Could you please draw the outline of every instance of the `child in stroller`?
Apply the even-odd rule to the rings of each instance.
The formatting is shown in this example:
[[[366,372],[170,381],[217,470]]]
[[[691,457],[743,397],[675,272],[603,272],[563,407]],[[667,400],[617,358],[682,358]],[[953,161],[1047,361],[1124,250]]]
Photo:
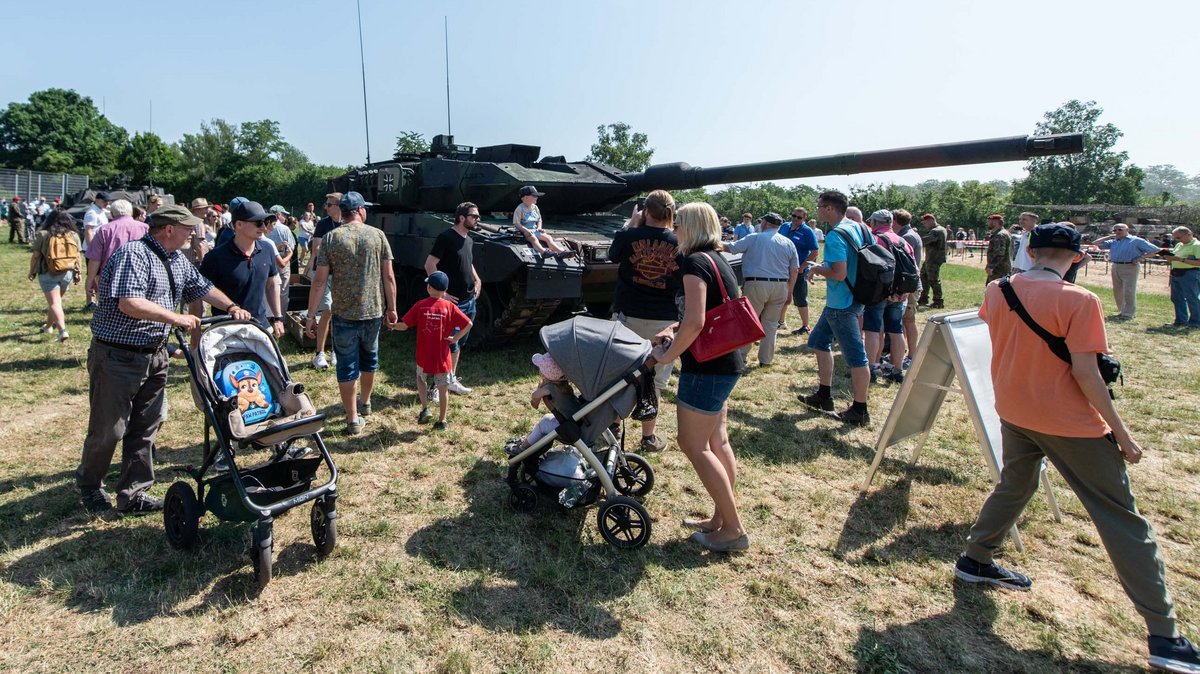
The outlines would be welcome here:
[[[539,335],[548,352],[532,358],[543,377],[532,402],[545,399],[550,412],[524,440],[512,439],[506,445],[509,466],[510,506],[517,512],[531,513],[536,507],[539,493],[555,498],[562,507],[575,508],[601,501],[596,517],[603,539],[618,548],[632,549],[645,545],[651,534],[651,521],[645,508],[634,498],[647,494],[653,486],[653,470],[643,457],[626,453],[612,428],[633,411],[640,393],[653,394],[653,369],[644,365],[651,348],[648,342],[617,322],[581,316],[542,328]],[[580,389],[577,397],[571,383]]]

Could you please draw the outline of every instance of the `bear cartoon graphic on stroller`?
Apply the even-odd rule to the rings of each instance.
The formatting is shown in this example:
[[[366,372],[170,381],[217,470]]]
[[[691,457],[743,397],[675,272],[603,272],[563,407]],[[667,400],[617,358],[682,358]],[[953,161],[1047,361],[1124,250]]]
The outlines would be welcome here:
[[[608,543],[623,550],[643,547],[651,537],[651,520],[647,510],[634,498],[646,495],[653,487],[654,473],[649,463],[638,455],[625,453],[613,428],[640,404],[654,406],[645,396],[653,396],[653,369],[644,365],[652,345],[618,322],[582,316],[541,328],[540,337],[549,354],[580,393],[569,400],[553,400],[551,406],[558,423],[555,429],[526,448],[510,441],[507,481],[510,487],[509,505],[517,512],[530,513],[536,508],[540,493],[569,509],[600,502],[596,518],[601,534]]]
[[[295,507],[311,501],[311,533],[319,555],[330,554],[336,543],[337,469],[320,435],[326,416],[317,413],[301,384],[292,381],[285,361],[272,335],[256,323],[219,316],[202,320],[200,340],[195,351],[187,350],[181,329],[174,333],[184,352],[192,384],[193,398],[205,417],[204,452],[201,466],[181,469],[195,480],[195,489],[186,481],[175,481],[167,491],[163,512],[167,541],[176,549],[189,549],[196,543],[200,518],[207,510],[223,521],[252,522],[250,556],[259,586],[264,588],[272,577],[273,519]],[[272,452],[267,460],[247,467],[238,466],[238,454],[265,450]],[[328,480],[313,487],[322,462],[328,470]]]

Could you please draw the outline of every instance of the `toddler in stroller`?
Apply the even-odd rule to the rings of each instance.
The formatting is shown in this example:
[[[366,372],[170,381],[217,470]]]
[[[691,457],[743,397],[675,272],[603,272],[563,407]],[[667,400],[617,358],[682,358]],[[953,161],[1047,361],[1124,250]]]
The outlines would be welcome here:
[[[511,507],[518,512],[530,513],[536,508],[539,493],[556,499],[566,509],[601,502],[596,517],[603,539],[618,548],[635,549],[649,542],[652,522],[645,508],[634,498],[646,495],[653,486],[654,472],[644,457],[625,453],[612,427],[639,407],[639,397],[654,396],[653,369],[645,366],[650,344],[619,323],[583,316],[541,328],[540,337],[548,353],[533,357],[543,377],[533,401],[545,399],[550,412],[524,440],[511,439],[506,446]],[[641,408],[653,408],[652,400],[641,400]],[[570,384],[580,389],[577,397]]]

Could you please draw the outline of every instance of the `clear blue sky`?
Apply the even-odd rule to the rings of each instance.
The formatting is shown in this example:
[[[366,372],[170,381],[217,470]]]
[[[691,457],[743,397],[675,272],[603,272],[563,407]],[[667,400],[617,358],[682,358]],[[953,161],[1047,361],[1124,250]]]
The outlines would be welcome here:
[[[623,121],[649,136],[655,162],[682,161],[708,166],[1030,133],[1043,114],[1072,98],[1096,100],[1125,135],[1120,145],[1138,165],[1173,164],[1190,174],[1200,173],[1200,136],[1194,125],[1198,103],[1194,30],[1200,23],[1200,2],[1031,1],[979,2],[869,0],[860,2],[566,1],[551,2],[362,0],[373,160],[388,157],[399,132],[444,133],[446,125],[443,16],[449,17],[452,124],[457,143],[476,145],[522,142],[574,160],[586,155],[598,124]],[[203,2],[132,2],[102,10],[94,2],[58,1],[11,4],[5,9],[2,101],[25,100],[31,92],[50,87],[71,88],[92,97],[114,122],[134,132],[151,129],[170,142],[198,129],[201,120],[277,120],[286,138],[320,164],[359,164],[365,156],[358,38],[353,0],[207,0]],[[1022,176],[1022,163],[1013,163],[809,180],[832,187],[879,180],[908,184],[931,178],[1008,179]]]

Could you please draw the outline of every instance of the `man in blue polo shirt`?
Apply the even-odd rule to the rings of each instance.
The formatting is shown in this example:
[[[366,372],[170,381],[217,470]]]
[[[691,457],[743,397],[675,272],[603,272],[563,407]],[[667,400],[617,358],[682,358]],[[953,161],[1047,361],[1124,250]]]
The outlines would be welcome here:
[[[1133,319],[1136,311],[1136,289],[1142,260],[1154,256],[1159,252],[1159,248],[1142,238],[1129,233],[1129,226],[1123,223],[1117,223],[1112,226],[1111,235],[1098,238],[1093,242],[1103,250],[1109,251],[1114,299],[1118,309],[1119,319],[1126,320]]]
[[[259,203],[245,200],[232,208],[232,227],[234,234],[232,239],[219,245],[206,255],[200,265],[200,272],[239,306],[250,312],[253,319],[272,331],[275,337],[281,337],[284,330],[279,299],[279,278],[273,249],[262,241],[268,226],[273,226],[275,218],[267,213]],[[193,303],[190,310],[195,315],[200,315],[202,308],[199,303]],[[213,314],[225,313],[214,306]]]
[[[819,249],[816,232],[806,224],[808,213],[804,207],[797,207],[793,210],[790,223],[786,223],[780,228],[779,233],[791,240],[796,248],[801,267],[816,260]],[[803,324],[792,333],[800,335],[809,333],[808,283],[800,279],[793,288],[792,300],[797,308]]]
[[[835,226],[825,238],[824,264],[808,266],[806,280],[817,274],[826,278],[827,303],[808,339],[808,345],[815,353],[818,366],[819,386],[817,392],[799,397],[804,404],[816,410],[833,412],[834,406],[831,390],[833,374],[832,346],[835,338],[851,370],[853,402],[850,407],[833,415],[844,423],[865,426],[869,421],[867,394],[870,377],[868,362],[859,321],[864,311],[863,305],[855,301],[847,280],[856,278],[857,269],[856,248],[863,246],[865,238],[870,236],[865,227],[846,218],[848,203],[846,195],[830,189],[818,196],[817,216],[821,221]]]

